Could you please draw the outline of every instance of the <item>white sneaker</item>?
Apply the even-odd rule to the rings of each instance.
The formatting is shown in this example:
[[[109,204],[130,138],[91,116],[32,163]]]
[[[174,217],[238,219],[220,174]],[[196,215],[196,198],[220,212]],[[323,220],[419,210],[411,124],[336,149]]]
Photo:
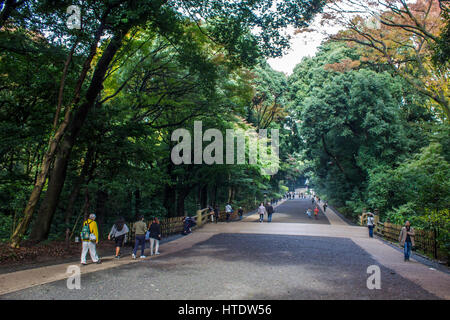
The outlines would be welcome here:
[[[132,257],[134,259],[136,259],[136,256],[133,252]]]
[[[146,258],[146,256],[144,255],[139,257],[142,259]]]
[[[154,253],[157,255],[160,255],[160,253],[158,252]]]

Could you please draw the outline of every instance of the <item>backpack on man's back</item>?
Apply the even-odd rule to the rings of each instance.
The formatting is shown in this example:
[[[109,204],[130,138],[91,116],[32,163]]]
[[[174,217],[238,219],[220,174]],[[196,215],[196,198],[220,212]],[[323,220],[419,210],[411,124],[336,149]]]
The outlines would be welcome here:
[[[89,222],[88,224],[86,220],[82,228],[81,233],[81,239],[86,241],[90,240],[90,235],[91,233],[90,228],[90,224]]]

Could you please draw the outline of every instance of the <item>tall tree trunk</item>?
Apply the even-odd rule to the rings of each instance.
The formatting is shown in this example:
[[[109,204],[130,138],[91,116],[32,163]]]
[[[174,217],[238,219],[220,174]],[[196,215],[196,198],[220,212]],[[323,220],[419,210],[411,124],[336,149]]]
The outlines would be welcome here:
[[[208,186],[207,184],[200,187],[200,205],[201,209],[206,208],[208,205]]]
[[[177,206],[176,208],[177,212],[177,216],[185,216],[185,200],[187,196],[188,196],[190,192],[190,188],[179,188],[177,191],[177,197],[176,202]]]
[[[40,239],[47,233],[46,226],[50,225],[54,214],[55,207],[54,203],[57,203],[60,194],[64,183],[70,154],[80,131],[90,110],[93,106],[98,95],[103,88],[103,81],[109,65],[121,45],[125,32],[114,35],[98,62],[89,87],[87,91],[85,101],[77,110],[73,116],[67,128],[67,133],[62,140],[57,151],[54,166],[52,173],[52,186],[49,185],[50,196],[46,197],[48,203],[43,204],[43,211],[38,219],[44,219],[38,222],[39,227],[34,235],[36,238]],[[46,179],[49,167],[45,171],[45,176],[41,173],[38,181],[40,186],[39,190],[33,189],[31,198],[34,202],[27,206],[23,222],[16,230],[11,239],[11,246],[17,247],[31,220],[32,213],[37,202]]]
[[[49,142],[49,146],[42,159],[39,171],[36,176],[35,183],[32,191],[24,211],[24,218],[20,221],[11,237],[10,242],[11,247],[18,248],[22,239],[28,228],[30,223],[36,206],[40,198],[41,193],[46,183],[47,178],[58,144],[64,134],[68,121],[67,116],[65,119]]]
[[[134,193],[135,197],[135,212],[138,217],[140,215],[141,201],[141,194],[139,189],[136,189]]]
[[[169,217],[173,217],[177,216],[176,206],[175,201],[176,203],[176,190],[173,185],[167,184],[164,187],[164,192],[163,205],[166,209],[168,218]],[[168,162],[167,171],[169,178],[170,176],[170,181],[174,181],[175,178],[172,173],[173,173],[174,165],[171,160],[169,155]],[[172,146],[172,142],[169,142],[169,150],[171,150]]]
[[[139,218],[133,209],[133,192],[129,190],[127,190],[126,202],[125,205],[126,209],[125,215],[127,215],[131,214],[132,216],[132,220],[134,221],[138,221],[139,219]]]
[[[90,200],[89,191],[88,187],[86,187],[85,192],[85,201],[83,209],[81,213],[82,213],[83,217],[83,222],[87,220],[89,216],[90,206]],[[74,227],[76,227],[75,225]]]
[[[67,165],[59,162],[68,162],[68,157],[56,157],[54,167],[48,184],[48,188],[43,201],[38,212],[37,218],[34,224],[29,238],[34,241],[41,241],[47,239],[50,229],[51,224],[59,199],[60,194],[63,187],[67,169]]]
[[[19,247],[21,241],[29,226],[36,206],[40,198],[41,193],[47,180],[51,165],[54,159],[57,148],[68,127],[71,115],[71,107],[67,107],[63,121],[55,131],[49,141],[47,149],[42,159],[39,171],[36,175],[34,186],[24,211],[24,216],[16,228],[10,239],[10,246],[14,248]],[[104,22],[103,20],[95,35],[95,40],[91,46],[89,55],[86,59],[75,90],[73,105],[77,105],[79,101],[79,95],[86,75],[90,68],[91,63],[97,50],[97,45],[104,31]],[[95,75],[97,72],[97,81],[102,80],[106,71],[106,67],[103,74],[98,74],[103,71],[99,68],[94,72],[94,76],[88,91],[87,100],[84,105],[93,104],[95,97],[90,99],[97,87],[94,80]],[[103,54],[96,66],[98,67],[106,61],[100,62],[109,58],[102,59],[106,55]],[[104,19],[106,18],[107,14],[105,14]],[[108,63],[111,61],[112,57]]]
[[[218,206],[217,200],[217,196],[218,188],[217,184],[215,184],[213,190],[213,202],[214,208],[217,204]]]
[[[95,153],[93,147],[89,147],[87,152],[81,172],[72,190],[69,200],[67,208],[65,214],[66,236],[66,249],[68,249],[70,244],[70,238],[71,230],[69,226],[74,210],[76,201],[80,192],[82,185],[89,182],[92,178],[95,167]],[[89,176],[86,178],[87,174]]]
[[[176,215],[176,208],[175,204],[176,198],[176,189],[170,185],[166,185],[164,188],[164,195],[163,206],[166,208],[168,217],[175,217]]]
[[[232,199],[232,194],[233,190],[232,186],[229,186],[228,188],[228,192],[227,203],[231,203]]]
[[[75,204],[81,189],[82,185],[91,179],[93,171],[94,165],[94,147],[89,147],[86,155],[84,159],[84,163],[82,169],[82,170],[75,183],[71,193],[69,197],[69,202],[65,214],[65,218],[64,220],[66,225],[68,225],[73,215]],[[89,177],[87,179],[86,177],[89,173]]]
[[[95,210],[97,225],[98,223],[99,235],[99,240],[101,239],[101,235],[103,231],[104,224],[106,215],[106,206],[105,206],[107,201],[108,195],[104,190],[100,189],[96,191],[96,212]]]

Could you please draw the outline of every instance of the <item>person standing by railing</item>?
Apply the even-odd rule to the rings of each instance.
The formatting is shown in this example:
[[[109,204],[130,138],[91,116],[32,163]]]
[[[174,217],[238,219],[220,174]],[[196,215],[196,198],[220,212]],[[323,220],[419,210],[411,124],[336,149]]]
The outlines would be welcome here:
[[[212,205],[209,205],[207,211],[208,209],[208,216],[212,223],[213,221],[214,223],[214,211]]]
[[[230,221],[230,217],[233,212],[233,210],[230,203],[228,203],[225,208],[226,214],[226,221],[228,222]]]
[[[217,224],[218,223],[220,214],[219,209],[217,205],[215,205],[214,212],[215,223]]]
[[[373,230],[375,225],[374,224],[374,215],[370,212],[368,213],[367,214],[367,225],[369,232],[369,237],[373,238]]]
[[[399,241],[404,250],[404,261],[408,261],[410,260],[411,252],[412,247],[414,247],[414,240],[415,234],[414,229],[410,226],[410,222],[406,221],[404,226],[402,228],[399,237]]]

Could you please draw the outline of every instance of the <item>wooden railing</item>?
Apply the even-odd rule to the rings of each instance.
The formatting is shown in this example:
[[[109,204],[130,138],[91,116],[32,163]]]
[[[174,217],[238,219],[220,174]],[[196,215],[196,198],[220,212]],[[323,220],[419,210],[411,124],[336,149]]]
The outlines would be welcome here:
[[[183,220],[184,217],[173,217],[160,220],[161,230],[161,237],[165,238],[172,235],[179,234],[182,232],[184,227]],[[209,208],[205,208],[197,211],[196,216],[192,217],[196,222],[196,226],[192,229],[196,229],[208,223],[212,223],[211,215],[213,216],[215,212],[209,212]],[[129,232],[127,236],[130,244],[134,243],[134,233],[132,232],[133,224],[135,223],[130,223],[129,228]],[[219,221],[226,221],[226,212],[222,210],[219,214]],[[230,215],[230,220],[233,220],[237,218],[237,212],[235,211]],[[146,225],[149,225],[150,221],[145,221]]]
[[[362,214],[364,215],[359,216],[360,220],[360,225],[363,226],[367,226],[367,219],[368,215],[366,214]],[[378,224],[379,220],[379,216],[378,215],[374,215],[374,224]]]
[[[439,256],[437,239],[434,232],[429,230],[425,230],[418,228],[414,228],[415,234],[414,240],[416,248],[426,254],[431,256],[436,259],[440,258]],[[375,216],[375,223],[374,234],[394,243],[398,243],[400,233],[403,226],[386,222],[379,222],[377,218],[379,216]],[[367,226],[367,218],[360,217],[360,222],[362,226]]]
[[[171,235],[181,233],[183,230],[183,217],[174,217],[170,218],[166,218],[160,221],[161,227],[161,234],[162,238],[165,238]]]

